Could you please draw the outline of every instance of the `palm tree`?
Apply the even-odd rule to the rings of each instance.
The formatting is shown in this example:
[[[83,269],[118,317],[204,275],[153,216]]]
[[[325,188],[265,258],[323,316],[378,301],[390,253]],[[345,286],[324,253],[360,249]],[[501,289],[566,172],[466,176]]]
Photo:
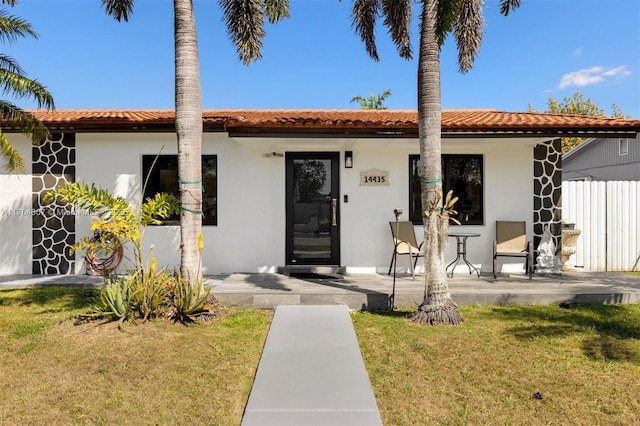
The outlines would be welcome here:
[[[53,96],[48,92],[44,86],[37,81],[29,78],[13,58],[0,53],[0,89],[3,93],[9,94],[18,99],[28,98],[36,101],[38,107],[50,110],[54,108]],[[49,134],[47,128],[31,113],[22,109],[10,101],[0,100],[0,123],[9,124],[16,127],[36,144],[44,142]],[[19,37],[31,37],[37,39],[38,35],[27,21],[13,15],[8,14],[5,10],[0,10],[0,41],[7,43],[15,42]],[[6,161],[5,168],[11,173],[25,171],[24,159],[9,142],[7,137],[0,128],[0,154]],[[16,5],[17,0],[2,0],[2,4]]]
[[[457,305],[452,301],[448,286],[443,251],[447,241],[451,203],[443,200],[442,193],[441,150],[441,130],[440,51],[447,35],[453,31],[457,43],[459,68],[462,73],[467,72],[472,66],[482,41],[483,23],[482,10],[483,0],[421,0],[420,36],[418,66],[418,122],[422,181],[421,185],[425,248],[425,299],[411,317],[416,323],[441,324],[460,324],[463,320]],[[355,0],[352,9],[352,26],[365,45],[366,50],[372,59],[379,61],[375,39],[375,29],[377,18],[382,17],[400,56],[407,59],[412,57],[410,38],[413,0]],[[520,6],[521,0],[500,0],[500,12],[506,17],[511,10]]]
[[[389,109],[383,103],[391,94],[390,89],[386,89],[379,95],[374,95],[373,93],[369,93],[367,98],[360,96],[355,96],[350,100],[350,104],[356,102],[360,103],[362,109],[367,110],[384,110]]]
[[[202,142],[202,118],[201,95],[196,28],[192,0],[174,0],[175,72],[175,121],[178,151],[178,169],[181,213],[180,217],[181,239],[181,275],[184,280],[195,285],[201,282],[200,255],[199,242],[201,234],[202,194],[201,148]],[[236,47],[240,60],[247,65],[261,58],[262,39],[265,35],[264,24],[265,16],[272,24],[289,15],[289,0],[219,0],[227,28],[227,34]],[[106,13],[119,21],[126,21],[133,10],[134,0],[102,0]]]

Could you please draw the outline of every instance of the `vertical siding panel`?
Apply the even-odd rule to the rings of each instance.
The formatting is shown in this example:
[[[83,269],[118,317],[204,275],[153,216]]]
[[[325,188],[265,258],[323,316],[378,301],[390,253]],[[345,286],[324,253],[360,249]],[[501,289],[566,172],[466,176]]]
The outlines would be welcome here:
[[[597,213],[598,203],[597,185],[593,182],[587,182],[585,186],[585,190],[588,195],[588,204],[585,205],[585,210],[588,211],[589,221],[583,228],[580,228],[582,232],[578,239],[581,240],[585,247],[585,251],[587,252],[588,260],[584,265],[585,268],[591,270],[598,269],[598,263],[601,258],[598,245],[598,221],[599,217]]]
[[[597,262],[594,266],[594,269],[605,271],[607,268],[607,257],[606,248],[607,240],[606,236],[607,226],[606,214],[607,210],[607,201],[606,182],[596,182],[592,184],[596,193],[597,193],[596,204],[594,211],[597,218],[597,221],[593,230],[593,235],[596,236],[593,249],[596,254]]]
[[[589,222],[582,228],[582,233],[579,239],[582,239],[585,249],[588,253],[589,261],[585,268],[592,270],[597,269],[597,265],[600,257],[598,250],[598,236],[597,229],[599,217],[597,213],[598,201],[597,185],[593,182],[589,182],[586,188],[588,194],[589,200],[588,206],[584,207],[589,213]]]
[[[620,267],[619,271],[629,271],[631,268],[631,263],[629,259],[631,251],[630,243],[631,233],[631,215],[630,217],[631,207],[630,202],[631,200],[630,181],[621,182],[621,194],[623,207],[621,213],[621,225],[620,230],[621,246],[620,259],[619,263]]]
[[[626,259],[629,253],[628,249],[629,245],[629,232],[628,234],[629,226],[629,188],[628,181],[618,182],[618,191],[620,195],[620,204],[622,208],[618,210],[618,215],[620,223],[618,230],[619,242],[618,246],[619,250],[618,256],[618,271],[623,271],[628,270]]]
[[[638,257],[638,253],[640,249],[639,244],[640,235],[638,231],[638,224],[640,220],[638,216],[640,213],[638,195],[638,188],[640,185],[638,182],[632,181],[630,184],[630,228],[629,233],[630,237],[629,270],[634,270],[636,259]]]
[[[567,219],[567,223],[574,223],[577,229],[581,226],[579,224],[584,222],[584,200],[583,196],[584,190],[584,183],[579,181],[571,183],[573,188],[571,199],[572,207],[572,213]],[[575,254],[571,256],[569,263],[573,265],[584,265],[584,246],[581,245],[581,241],[577,241]]]
[[[635,253],[635,258],[633,261],[633,265],[631,265],[631,270],[636,271],[640,271],[640,182],[634,182],[635,186],[635,191],[634,191],[636,211],[634,216],[635,218],[635,235],[634,240],[635,244],[635,248],[632,253]]]
[[[589,228],[592,222],[593,216],[590,207],[591,201],[590,199],[589,182],[581,182],[579,193],[580,202],[576,216],[580,219],[576,223],[576,228],[581,230]],[[587,268],[589,268],[592,261],[592,257],[589,248],[589,238],[581,234],[577,240],[576,246],[577,250],[575,255],[575,265]]]
[[[622,263],[624,243],[625,236],[623,232],[624,226],[624,213],[626,200],[623,192],[624,188],[622,182],[616,181],[615,183],[617,202],[614,206],[614,213],[616,222],[614,226],[615,241],[614,242],[616,250],[615,267],[616,267],[615,271],[622,271]]]
[[[594,210],[594,198],[592,192],[593,184],[592,182],[584,181],[581,189],[583,201],[580,207],[582,211],[583,219],[580,225],[576,225],[577,229],[581,229],[581,234],[578,238],[578,244],[581,249],[581,253],[583,254],[580,265],[587,269],[593,269],[597,260],[597,252],[593,250],[593,247],[598,247],[593,242],[596,235],[588,231],[593,227],[597,217]]]
[[[624,188],[621,182],[615,180],[614,185],[617,199],[615,204],[613,206],[613,213],[615,217],[615,223],[613,224],[614,240],[612,243],[615,248],[615,258],[613,259],[615,267],[614,271],[622,271],[622,263],[624,240],[623,230],[624,228],[624,219],[625,197],[623,193]]]
[[[630,237],[629,232],[630,227],[629,224],[629,212],[630,208],[629,203],[629,184],[628,180],[623,182],[618,182],[619,187],[620,201],[621,208],[618,213],[620,222],[620,226],[618,227],[619,243],[619,256],[618,265],[619,271],[627,271],[631,268],[627,261],[629,254],[629,241]]]
[[[589,217],[588,212],[585,208],[586,204],[585,195],[585,182],[577,182],[576,185],[574,209],[573,215],[570,222],[575,224],[576,228],[580,229],[581,226],[585,226],[585,220]],[[585,251],[585,247],[583,240],[579,239],[576,243],[576,253],[570,259],[571,264],[583,266],[584,265],[585,255],[589,255]]]
[[[592,270],[627,271],[640,269],[640,182],[632,181],[572,181],[563,183],[563,218],[566,222],[575,223],[577,228],[582,231],[577,243],[576,252],[571,263]]]
[[[608,193],[607,202],[607,218],[606,231],[607,239],[606,243],[607,253],[606,252],[607,260],[607,270],[611,270],[612,265],[611,261],[610,261],[613,255],[611,243],[612,238],[612,210],[613,212],[612,204],[615,199],[615,195],[612,188],[611,182],[607,182],[607,195]]]
[[[624,227],[623,216],[624,205],[623,186],[620,181],[610,181],[609,186],[610,193],[614,196],[610,205],[609,217],[611,218],[611,225],[608,229],[609,246],[611,251],[610,260],[610,271],[620,271],[622,267],[621,261],[624,239],[622,231]]]

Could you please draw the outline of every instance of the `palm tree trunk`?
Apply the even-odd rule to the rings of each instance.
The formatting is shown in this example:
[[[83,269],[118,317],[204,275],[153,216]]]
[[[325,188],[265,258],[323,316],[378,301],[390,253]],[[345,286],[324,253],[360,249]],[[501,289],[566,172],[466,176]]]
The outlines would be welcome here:
[[[424,218],[425,264],[425,299],[410,318],[415,322],[434,324],[459,324],[463,320],[457,306],[451,299],[447,280],[444,253],[448,237],[448,216],[442,212],[441,129],[441,107],[439,43],[436,33],[436,24],[438,0],[424,0],[423,5],[420,35],[420,49],[418,69],[418,108],[421,173],[422,209],[428,213]],[[434,207],[429,206],[428,199],[435,203]]]
[[[201,91],[199,69],[196,29],[192,0],[174,0],[175,38],[175,105],[178,154],[178,169],[181,207],[180,222],[181,275],[185,282],[190,282],[192,286],[200,285],[202,274],[200,266],[200,253],[198,247],[198,240],[202,227],[202,181],[201,158],[202,134],[203,126],[202,122]]]

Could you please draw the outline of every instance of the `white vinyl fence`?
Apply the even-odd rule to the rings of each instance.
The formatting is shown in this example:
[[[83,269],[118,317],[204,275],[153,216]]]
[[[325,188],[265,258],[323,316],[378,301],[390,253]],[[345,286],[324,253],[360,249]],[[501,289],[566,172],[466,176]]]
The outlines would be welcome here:
[[[562,219],[568,223],[575,223],[576,229],[581,229],[581,234],[578,238],[576,254],[571,257],[570,264],[590,270],[613,271],[640,271],[640,182],[630,181],[611,181],[607,182],[585,181],[564,181],[562,187]]]

